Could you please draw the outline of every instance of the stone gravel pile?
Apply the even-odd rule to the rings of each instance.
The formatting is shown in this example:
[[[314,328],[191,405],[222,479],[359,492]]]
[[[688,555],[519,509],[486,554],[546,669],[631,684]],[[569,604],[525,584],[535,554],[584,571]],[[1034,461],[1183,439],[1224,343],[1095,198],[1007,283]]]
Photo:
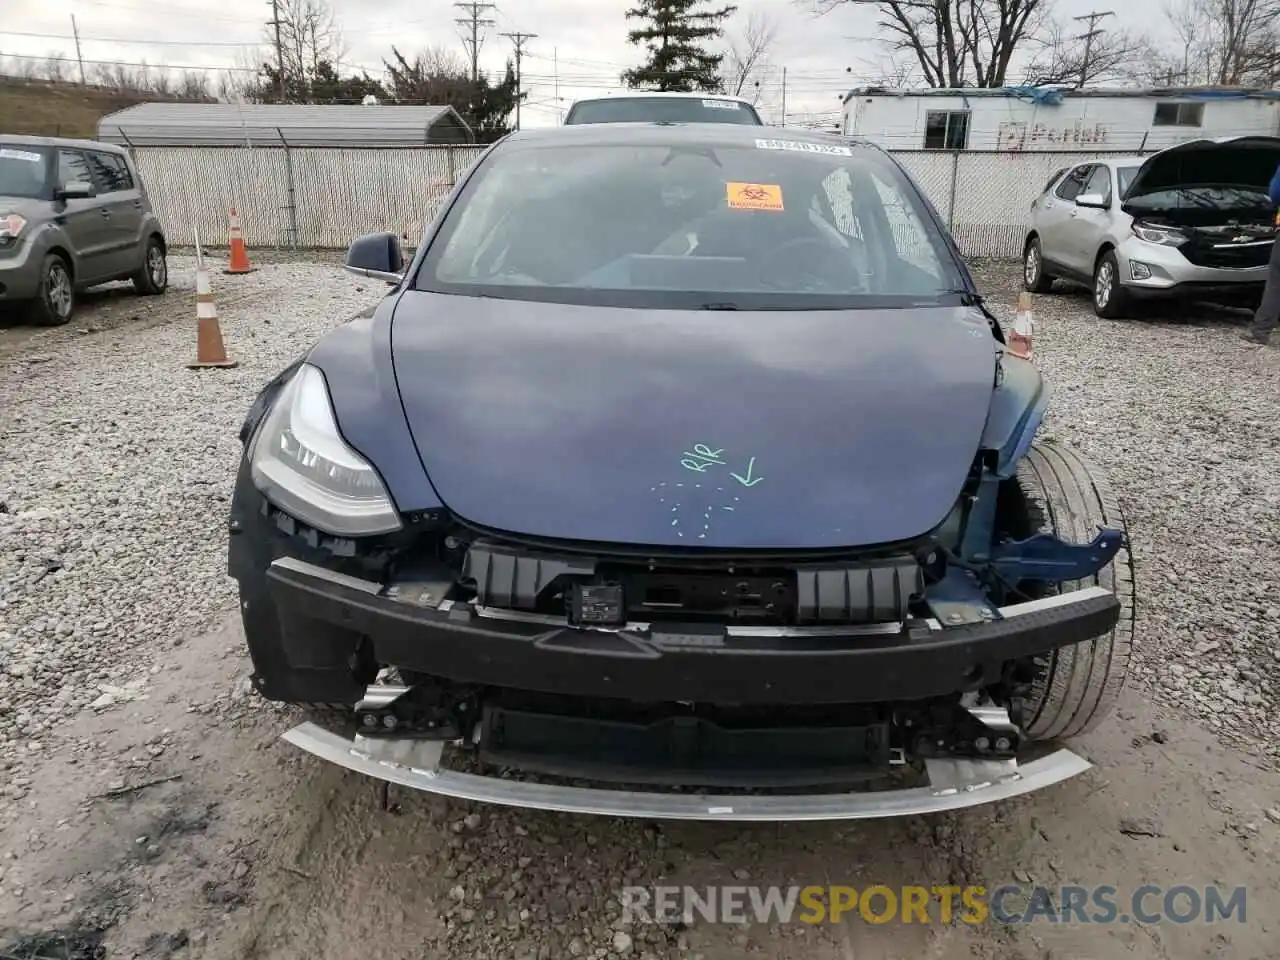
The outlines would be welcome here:
[[[34,756],[53,725],[85,708],[107,709],[117,701],[146,697],[150,671],[164,669],[166,649],[227,614],[235,602],[225,570],[225,516],[239,452],[237,429],[260,386],[328,330],[374,302],[382,289],[327,266],[296,263],[265,266],[253,274],[232,278],[212,272],[226,348],[241,366],[226,370],[188,371],[196,347],[194,297],[178,290],[165,296],[172,319],[164,325],[86,335],[20,351],[0,367],[0,772],[0,795],[21,796],[21,770]],[[170,267],[176,281],[195,270],[192,258],[173,256]],[[90,306],[75,323],[92,322]]]
[[[1105,472],[1127,515],[1137,568],[1138,629],[1132,697],[1148,694],[1186,709],[1232,742],[1280,757],[1280,575],[1275,559],[1280,540],[1280,337],[1276,347],[1254,347],[1237,338],[1247,314],[1198,305],[1142,310],[1137,318],[1111,322],[1094,317],[1087,293],[1060,285],[1053,294],[1035,297],[1035,356],[1055,389],[1043,434],[1073,444]],[[1016,265],[979,263],[973,271],[1001,320],[1011,320],[1020,277]]]

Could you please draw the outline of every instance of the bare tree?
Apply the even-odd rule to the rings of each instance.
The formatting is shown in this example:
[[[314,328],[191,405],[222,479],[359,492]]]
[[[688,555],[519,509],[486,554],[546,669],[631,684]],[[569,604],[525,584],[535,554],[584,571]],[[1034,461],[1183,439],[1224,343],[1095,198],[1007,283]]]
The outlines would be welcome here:
[[[1165,11],[1177,40],[1174,45],[1153,51],[1148,60],[1147,72],[1153,82],[1162,83],[1273,86],[1280,82],[1280,0],[1178,0]]]
[[[56,83],[66,81],[68,74],[68,62],[61,51],[51,51],[47,56],[42,71],[45,79]]]
[[[1150,45],[1146,39],[1127,30],[1105,31],[1094,37],[1087,43],[1081,35],[1071,36],[1062,23],[1055,20],[1047,23],[1042,34],[1032,41],[1040,47],[1025,69],[1026,82],[1032,85],[1059,85],[1077,88],[1101,82],[1135,79],[1135,64],[1144,64]]]
[[[906,53],[916,60],[927,87],[1003,87],[1015,54],[1025,49],[1042,28],[1051,0],[798,0],[822,15],[844,5],[874,9],[879,15],[878,26],[887,36],[886,42],[892,54]]]
[[[208,99],[210,95],[209,88],[209,77],[205,72],[188,70],[182,72],[176,83],[174,93],[179,99],[196,100]]]
[[[730,34],[728,47],[721,63],[721,72],[725,91],[735,96],[749,98],[753,104],[758,104],[761,96],[761,78],[769,69],[769,55],[776,41],[778,26],[766,15],[753,11],[747,18],[741,31]]]
[[[271,49],[262,62],[270,84],[277,88],[278,99],[287,100],[306,99],[292,94],[307,90],[324,63],[337,70],[347,51],[335,14],[328,0],[278,0],[278,26],[267,26],[265,39]],[[283,67],[283,77],[276,76]],[[279,37],[279,50],[275,49]]]

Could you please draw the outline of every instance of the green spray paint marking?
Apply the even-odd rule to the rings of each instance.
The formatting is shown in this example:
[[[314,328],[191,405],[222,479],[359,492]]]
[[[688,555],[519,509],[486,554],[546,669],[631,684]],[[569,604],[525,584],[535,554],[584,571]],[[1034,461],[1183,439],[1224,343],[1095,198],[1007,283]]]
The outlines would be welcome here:
[[[735,473],[730,474],[731,477],[747,487],[753,486],[761,481],[764,477],[752,477],[755,460],[753,456],[748,463],[745,477],[739,475]]]
[[[684,451],[680,463],[685,469],[701,474],[716,466],[727,466],[727,460],[724,456],[724,448],[715,449],[705,444],[699,443],[692,445],[692,450]],[[760,482],[764,477],[754,475],[755,456],[748,460],[745,476],[731,472],[729,476],[744,486],[751,487]]]

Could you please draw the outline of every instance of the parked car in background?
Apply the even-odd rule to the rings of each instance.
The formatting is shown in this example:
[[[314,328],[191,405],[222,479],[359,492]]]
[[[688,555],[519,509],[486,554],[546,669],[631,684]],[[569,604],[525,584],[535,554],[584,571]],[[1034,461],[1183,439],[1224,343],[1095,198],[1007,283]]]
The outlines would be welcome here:
[[[565,125],[574,124],[634,122],[677,122],[722,123],[763,126],[763,122],[753,105],[740,97],[699,93],[638,91],[621,93],[598,98],[579,100],[572,105],[564,121]]]
[[[1254,136],[1190,141],[1149,156],[1101,159],[1058,171],[1031,206],[1031,224],[1024,244],[1024,285],[1029,292],[1046,293],[1057,278],[1083,283],[1092,289],[1094,310],[1100,317],[1122,317],[1137,297],[1172,297],[1254,306],[1259,301],[1277,231],[1274,206],[1268,196],[1268,184],[1280,161],[1280,138]]]
[[[0,306],[21,305],[35,323],[52,326],[68,323],[74,311],[77,293],[88,287],[116,280],[131,280],[140,295],[158,295],[167,288],[167,247],[164,232],[150,204],[137,171],[128,154],[117,146],[99,142],[0,135]]]

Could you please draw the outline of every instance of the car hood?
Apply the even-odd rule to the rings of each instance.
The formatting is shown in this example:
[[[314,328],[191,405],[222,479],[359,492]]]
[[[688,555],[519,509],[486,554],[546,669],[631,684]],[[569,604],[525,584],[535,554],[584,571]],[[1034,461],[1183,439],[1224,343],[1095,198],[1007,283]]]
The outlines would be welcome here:
[[[731,548],[820,548],[888,543],[917,537],[938,526],[955,504],[979,446],[992,395],[997,348],[985,317],[970,307],[807,312],[751,312],[618,309],[406,292],[397,305],[392,327],[393,363],[407,421],[430,481],[442,502],[459,518],[491,529],[536,537],[624,544]]]
[[[1256,191],[1265,196],[1270,181],[1280,163],[1280,137],[1247,136],[1194,140],[1171,147],[1148,157],[1136,173],[1124,198],[1123,209],[1131,213],[1145,209],[1139,203],[1130,208],[1134,201],[1151,194],[1180,188],[1214,186],[1237,187]]]

